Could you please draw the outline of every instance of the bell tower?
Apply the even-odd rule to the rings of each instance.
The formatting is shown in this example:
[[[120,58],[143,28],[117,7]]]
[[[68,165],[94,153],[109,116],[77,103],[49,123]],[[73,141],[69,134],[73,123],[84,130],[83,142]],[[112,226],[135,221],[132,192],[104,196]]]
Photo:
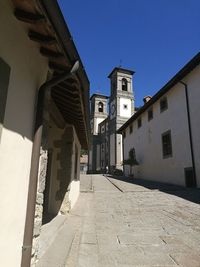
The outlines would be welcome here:
[[[91,107],[91,114],[90,119],[91,129],[91,133],[94,135],[98,135],[99,131],[98,126],[102,121],[106,119],[108,115],[107,108],[107,102],[108,96],[106,96],[98,94],[94,94],[90,97]]]
[[[90,98],[91,108],[90,116],[91,134],[90,142],[89,157],[89,170],[96,171],[101,169],[101,144],[102,140],[101,135],[99,124],[103,123],[108,116],[107,107],[107,101],[109,97],[104,95],[97,94],[93,94]]]
[[[109,108],[110,120],[109,126],[110,142],[110,166],[114,166],[117,168],[121,169],[123,160],[122,139],[122,135],[116,134],[116,130],[117,130],[133,115],[134,111],[134,96],[133,91],[132,78],[134,71],[126,69],[120,68],[114,68],[112,72],[109,74],[108,78],[110,78],[111,85],[110,94]]]

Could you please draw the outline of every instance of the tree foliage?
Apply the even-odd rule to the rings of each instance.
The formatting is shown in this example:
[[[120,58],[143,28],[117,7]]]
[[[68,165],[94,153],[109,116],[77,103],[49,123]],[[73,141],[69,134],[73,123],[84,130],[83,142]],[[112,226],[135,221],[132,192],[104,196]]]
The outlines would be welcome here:
[[[80,154],[80,156],[87,155],[88,155],[88,151],[83,149],[81,149]]]
[[[135,165],[139,165],[138,160],[137,162],[135,150],[133,147],[131,150],[130,148],[129,154],[129,158],[125,160],[124,159],[124,164],[127,165],[134,166]]]
[[[138,160],[137,162],[135,150],[133,147],[131,150],[130,148],[129,154],[129,158],[125,160],[124,159],[124,163],[123,161],[124,165],[129,165],[130,167],[130,175],[132,175],[132,167],[136,165],[139,165]]]

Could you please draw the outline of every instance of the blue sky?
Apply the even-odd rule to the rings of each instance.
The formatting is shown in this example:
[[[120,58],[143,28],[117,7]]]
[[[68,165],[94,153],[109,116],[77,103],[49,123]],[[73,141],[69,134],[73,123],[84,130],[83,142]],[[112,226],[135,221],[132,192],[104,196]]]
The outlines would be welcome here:
[[[153,95],[185,64],[197,53],[200,51],[200,0],[100,0],[102,1],[92,0],[77,1],[71,0],[58,0],[60,6],[82,60],[90,81],[90,90],[91,94],[98,93],[109,95],[110,85],[109,80],[107,77],[114,67],[118,67],[121,61],[121,67],[134,70],[133,83],[137,106],[142,105],[142,98],[146,95]]]

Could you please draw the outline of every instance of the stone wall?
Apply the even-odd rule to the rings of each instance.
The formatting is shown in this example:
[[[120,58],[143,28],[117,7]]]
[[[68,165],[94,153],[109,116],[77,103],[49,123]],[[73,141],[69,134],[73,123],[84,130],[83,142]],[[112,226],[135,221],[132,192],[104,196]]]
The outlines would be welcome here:
[[[31,266],[35,266],[37,259],[39,243],[39,238],[41,230],[42,225],[43,213],[44,195],[46,176],[47,171],[48,155],[48,141],[49,121],[48,102],[48,98],[46,98],[45,102],[44,111],[43,128],[42,137],[42,141],[40,149],[40,156],[39,163],[38,178],[37,191],[35,209],[35,216],[34,223],[33,236],[31,262]]]
[[[43,210],[44,196],[45,183],[47,167],[47,162],[48,158],[47,155],[47,150],[44,150],[41,146],[40,157],[38,180],[38,187],[36,199],[35,213],[34,228],[33,236],[32,253],[32,258],[31,263],[33,267],[37,259],[38,248],[39,244],[39,237],[41,230],[43,214]]]

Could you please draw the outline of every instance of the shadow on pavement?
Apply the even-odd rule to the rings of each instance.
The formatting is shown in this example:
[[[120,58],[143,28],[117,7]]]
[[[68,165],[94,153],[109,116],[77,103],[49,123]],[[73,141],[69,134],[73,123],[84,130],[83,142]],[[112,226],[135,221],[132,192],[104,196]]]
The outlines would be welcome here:
[[[118,176],[108,175],[108,177],[125,182],[132,184],[138,185],[146,188],[152,190],[158,190],[165,193],[174,195],[187,200],[195,203],[200,204],[200,189],[194,188],[188,188],[181,186],[164,183],[153,181],[135,178],[131,178],[124,176]]]

